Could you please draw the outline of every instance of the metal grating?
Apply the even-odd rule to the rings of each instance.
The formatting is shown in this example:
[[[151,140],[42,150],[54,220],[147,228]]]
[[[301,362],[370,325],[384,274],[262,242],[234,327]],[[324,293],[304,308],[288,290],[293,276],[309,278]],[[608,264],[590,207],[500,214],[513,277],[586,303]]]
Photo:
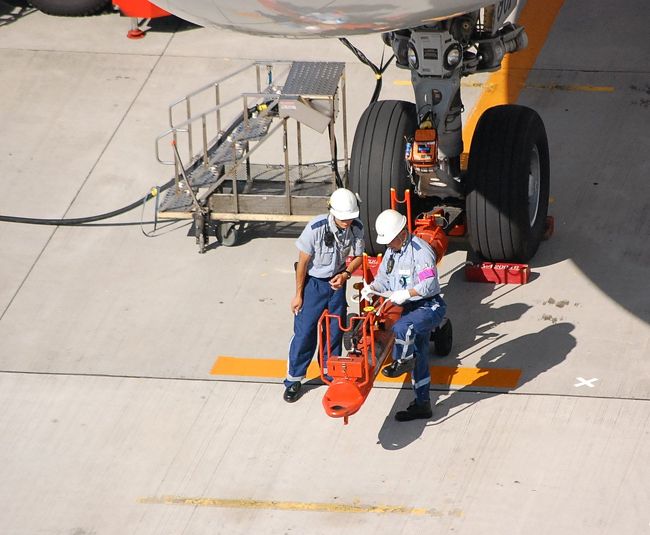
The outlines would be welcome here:
[[[282,90],[282,95],[297,95],[308,96],[312,95],[325,96],[334,96],[344,69],[344,63],[340,62],[294,62],[290,70],[289,74]]]
[[[267,133],[273,117],[265,116],[248,119],[248,124],[246,127],[243,122],[236,128],[231,137],[236,141],[241,141],[254,139],[263,137]]]
[[[192,197],[187,190],[178,191],[176,187],[172,187],[166,194],[159,207],[159,212],[172,211],[190,211],[193,205]]]

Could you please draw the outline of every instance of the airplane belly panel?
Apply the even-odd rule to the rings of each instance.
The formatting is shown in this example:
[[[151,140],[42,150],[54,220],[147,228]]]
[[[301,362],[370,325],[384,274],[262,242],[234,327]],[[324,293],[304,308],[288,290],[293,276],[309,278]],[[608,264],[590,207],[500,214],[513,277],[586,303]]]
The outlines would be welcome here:
[[[153,0],[156,5],[188,21],[207,27],[218,27],[258,35],[285,37],[316,38],[371,33],[419,26],[433,21],[476,9],[491,2],[487,0],[412,0],[408,2],[365,0],[338,0],[330,3],[320,0],[239,0],[235,3],[230,0]]]

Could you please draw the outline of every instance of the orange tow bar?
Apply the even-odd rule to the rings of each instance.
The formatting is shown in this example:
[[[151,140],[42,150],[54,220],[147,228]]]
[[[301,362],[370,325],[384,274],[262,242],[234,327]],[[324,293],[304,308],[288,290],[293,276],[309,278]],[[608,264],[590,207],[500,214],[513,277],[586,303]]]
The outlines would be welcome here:
[[[401,308],[382,297],[375,297],[368,301],[359,299],[359,314],[348,318],[347,326],[343,325],[342,319],[326,310],[320,317],[318,325],[318,339],[325,342],[319,344],[319,361],[321,372],[321,378],[328,386],[322,401],[326,414],[334,418],[342,418],[347,425],[349,417],[357,412],[366,400],[371,390],[377,375],[392,350],[394,339],[391,327],[401,316]],[[415,220],[415,229],[413,229],[410,213],[410,191],[406,189],[404,200],[398,200],[394,189],[391,189],[391,207],[394,209],[398,203],[405,203],[407,208],[409,231],[429,243],[436,253],[438,263],[446,252],[448,240],[446,235],[436,219],[442,215],[435,211]],[[346,342],[347,355],[332,355],[330,328],[335,320],[343,333]],[[374,278],[370,266],[378,267],[380,260],[364,255],[360,274],[366,283],[371,283]],[[354,288],[360,292],[364,283],[355,283]],[[325,360],[330,380],[325,374]]]

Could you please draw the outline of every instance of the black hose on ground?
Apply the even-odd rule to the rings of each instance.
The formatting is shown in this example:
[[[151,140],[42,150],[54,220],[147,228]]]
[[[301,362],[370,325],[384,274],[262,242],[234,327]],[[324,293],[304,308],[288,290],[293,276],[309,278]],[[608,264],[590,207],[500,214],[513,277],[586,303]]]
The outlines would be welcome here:
[[[175,183],[175,179],[171,179],[163,185],[158,188],[153,189],[146,196],[123,207],[112,211],[97,215],[77,218],[53,219],[22,217],[16,216],[0,215],[0,222],[39,225],[66,226],[76,226],[112,218],[130,211],[144,204],[156,196],[170,187]],[[216,148],[226,139],[230,136],[237,126],[243,122],[243,111],[223,134],[217,142]],[[257,110],[257,105],[248,109],[248,115]]]

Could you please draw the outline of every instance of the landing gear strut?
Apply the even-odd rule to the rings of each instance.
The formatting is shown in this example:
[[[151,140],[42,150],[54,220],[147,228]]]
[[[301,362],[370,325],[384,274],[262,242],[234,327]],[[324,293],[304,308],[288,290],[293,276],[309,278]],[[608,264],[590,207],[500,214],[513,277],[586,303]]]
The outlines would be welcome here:
[[[371,255],[381,252],[375,244],[374,222],[378,214],[390,205],[386,192],[391,186],[402,192],[407,186],[415,192],[414,217],[426,207],[450,207],[463,209],[471,247],[480,258],[491,261],[526,262],[534,255],[542,239],[547,216],[549,189],[549,159],[546,133],[539,115],[531,109],[517,105],[498,106],[487,111],[480,119],[472,140],[467,172],[461,168],[461,155],[463,151],[461,78],[474,73],[498,70],[505,55],[526,47],[527,39],[523,28],[505,21],[515,4],[503,3],[433,24],[383,34],[384,42],[393,48],[397,66],[410,70],[415,96],[415,104],[399,101],[381,101],[372,103],[363,114],[356,131],[351,155],[350,187],[362,197],[361,215],[366,231],[366,248]]]

